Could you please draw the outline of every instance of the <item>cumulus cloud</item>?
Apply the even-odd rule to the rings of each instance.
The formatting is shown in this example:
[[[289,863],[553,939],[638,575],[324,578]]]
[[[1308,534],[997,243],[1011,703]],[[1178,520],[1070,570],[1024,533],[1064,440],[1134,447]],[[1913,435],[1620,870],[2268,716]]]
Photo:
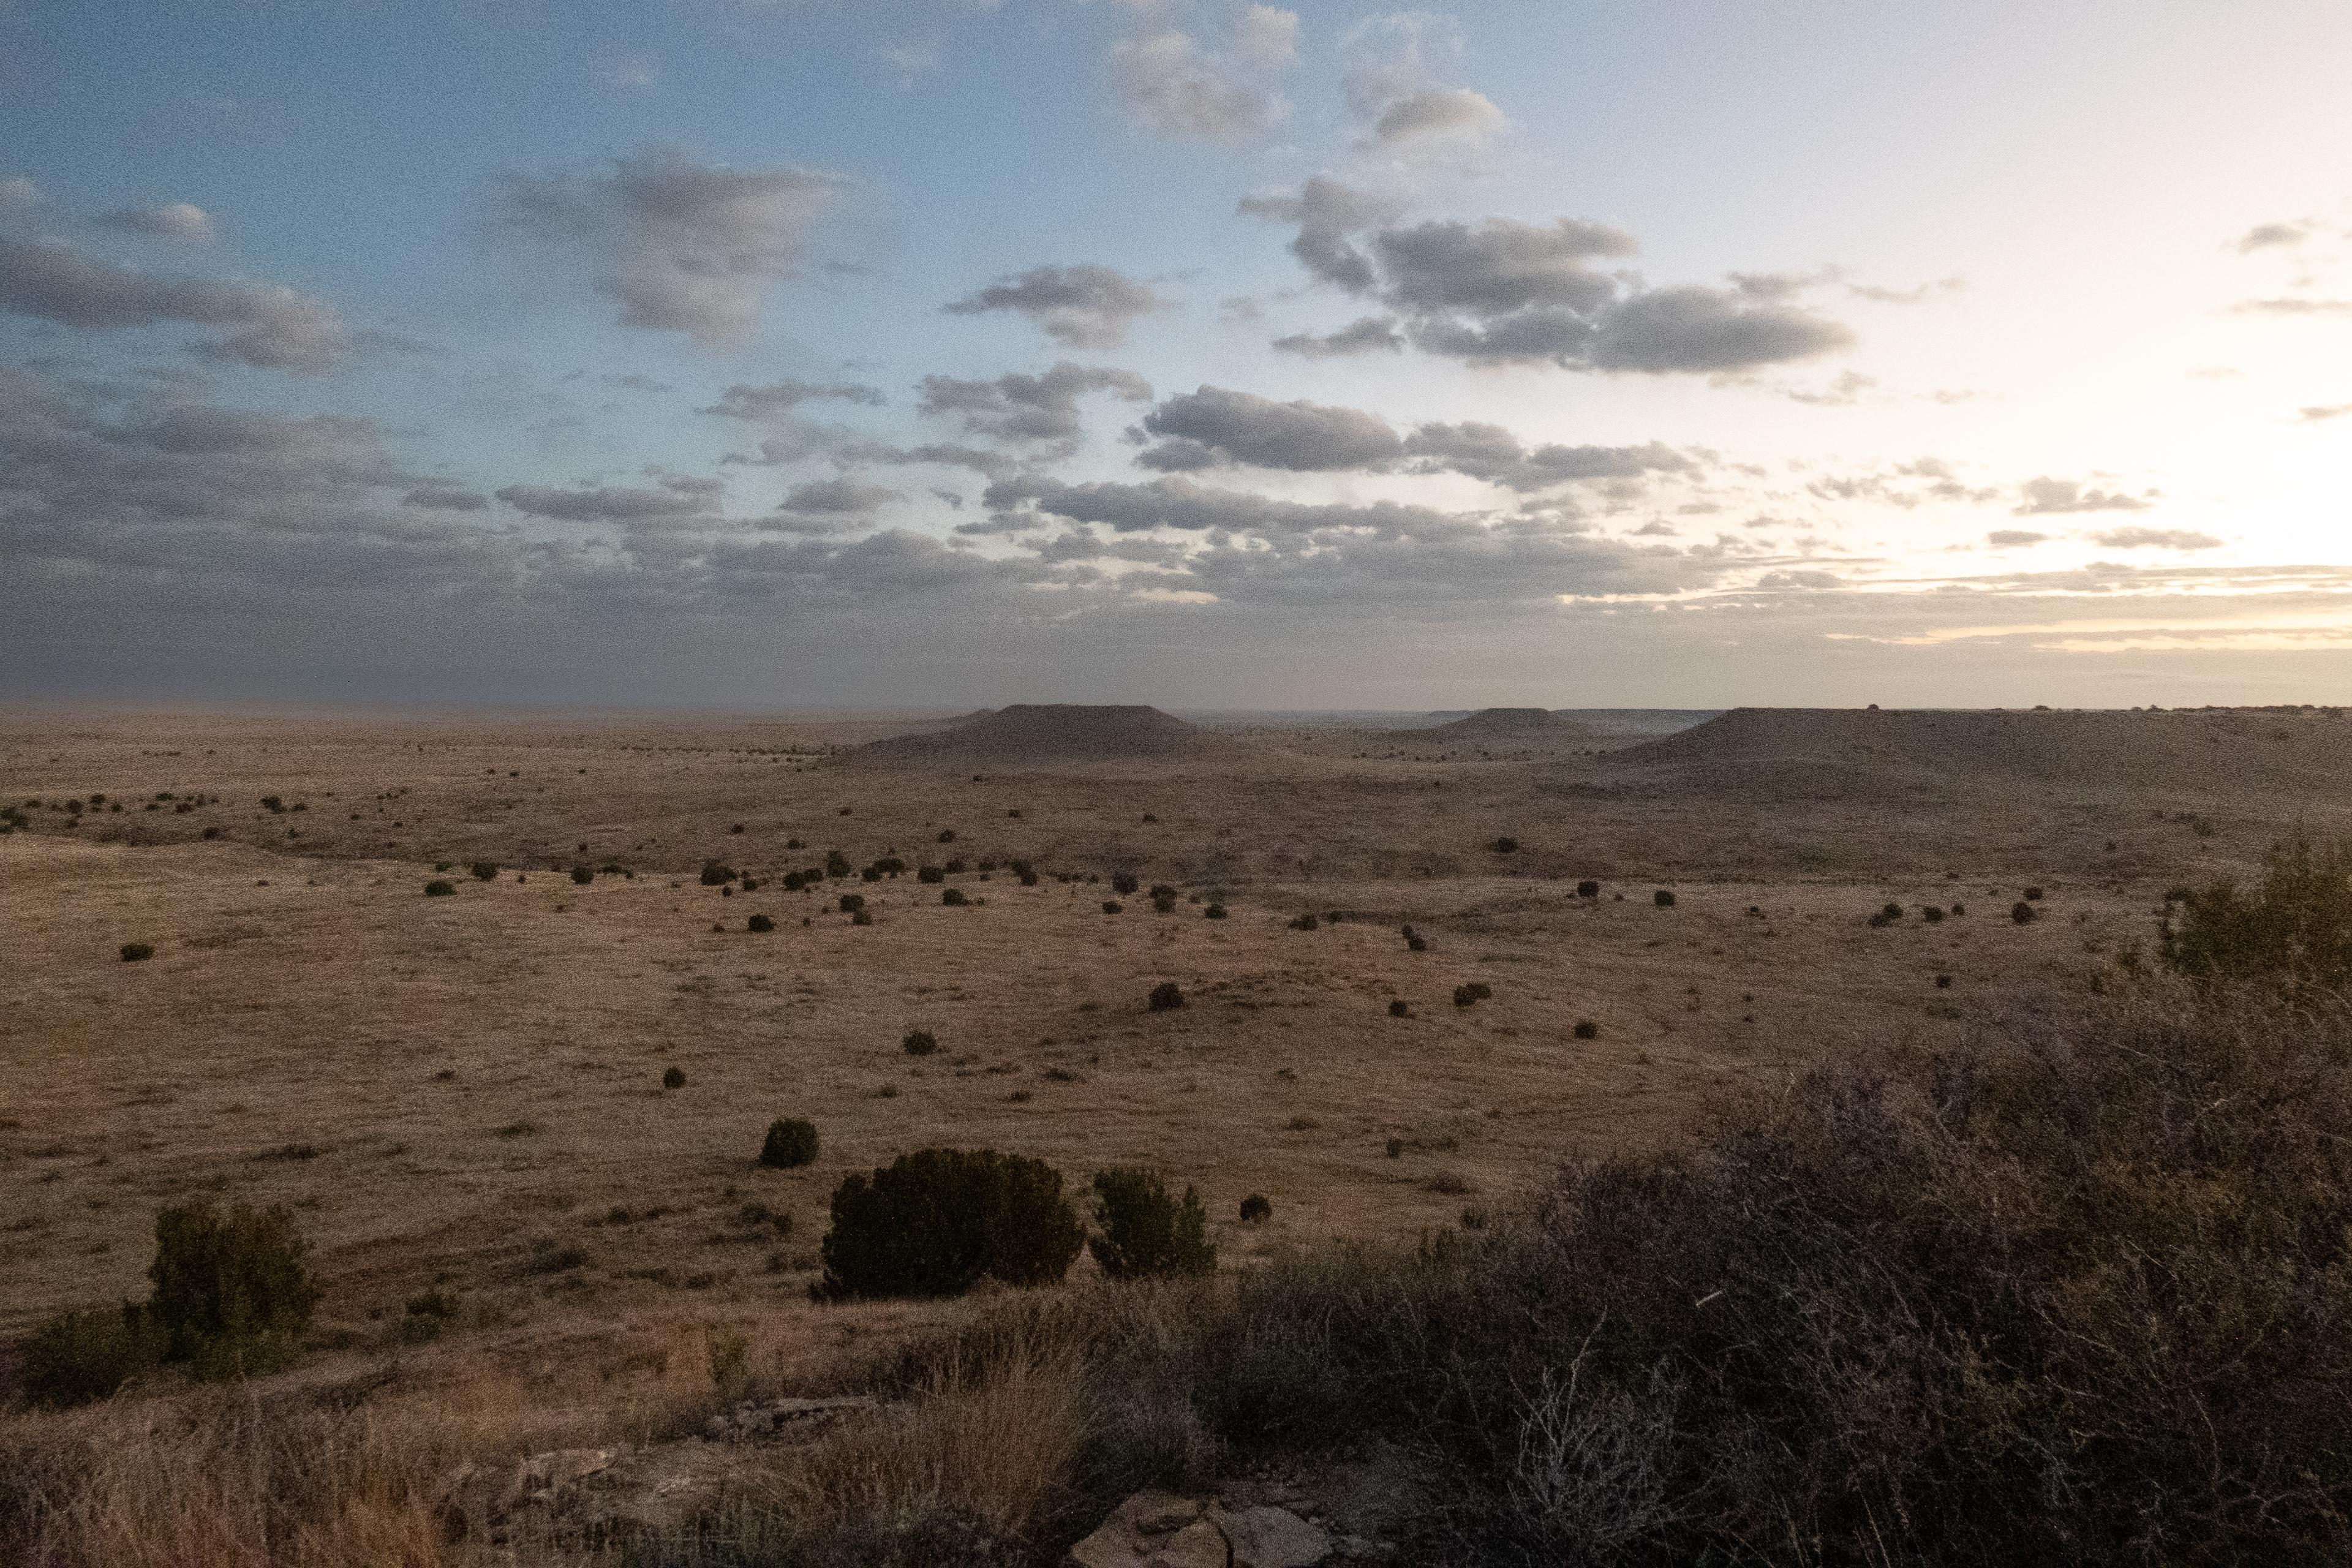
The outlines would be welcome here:
[[[2137,511],[2147,509],[2148,500],[2125,493],[2087,487],[2083,482],[2043,476],[2029,480],[2020,487],[2021,500],[2012,510],[2016,515],[2062,514],[2114,510]]]
[[[1645,289],[1595,265],[1633,254],[1633,237],[1591,220],[1563,218],[1544,226],[1493,217],[1477,224],[1442,221],[1373,230],[1360,247],[1350,236],[1381,221],[1371,200],[1330,181],[1310,181],[1297,197],[1252,197],[1242,204],[1243,212],[1300,225],[1291,247],[1319,281],[1377,299],[1402,318],[1405,340],[1423,353],[1495,365],[1548,363],[1580,371],[1714,374],[1809,358],[1852,343],[1850,330],[1796,303],[1788,289],[1721,289],[1691,285]],[[1345,331],[1325,339],[1299,333],[1291,352],[1330,353],[1353,343]]]
[[[1271,345],[1276,351],[1315,359],[1348,356],[1368,353],[1402,352],[1406,342],[1393,317],[1367,315],[1328,334],[1300,332],[1275,339]]]
[[[943,308],[950,313],[969,315],[1006,310],[1023,314],[1065,348],[1102,351],[1123,346],[1135,319],[1172,307],[1147,285],[1104,265],[1082,264],[1071,266],[1042,266],[995,282]]]
[[[2191,552],[2218,548],[2225,542],[2216,536],[2194,531],[2157,529],[2140,526],[2131,526],[2096,532],[2091,536],[2095,542],[2105,547],[2116,549],[2153,548]]]
[[[688,478],[670,478],[655,489],[603,487],[565,489],[517,483],[496,489],[495,498],[529,515],[571,522],[644,523],[714,517],[722,488],[719,481]]]
[[[1428,468],[1455,472],[1525,492],[1587,480],[1639,479],[1652,473],[1696,474],[1699,465],[1688,456],[1659,443],[1619,447],[1548,443],[1528,449],[1507,428],[1483,422],[1422,424],[1403,444],[1403,450]]]
[[[1251,75],[1247,59],[1211,53],[1187,33],[1171,29],[1114,43],[1110,58],[1112,83],[1117,99],[1131,123],[1159,135],[1211,142],[1234,142],[1266,130],[1286,112],[1282,100]]]
[[[2242,254],[2263,249],[2300,245],[2310,237],[2312,226],[2308,220],[2266,222],[2254,226],[2234,241],[2233,248]]]
[[[780,505],[778,510],[834,514],[868,514],[886,504],[908,499],[902,491],[845,476],[803,483],[794,487]]]
[[[1298,401],[1284,403],[1242,392],[1202,384],[1196,392],[1169,397],[1143,418],[1142,429],[1164,439],[1161,446],[1146,449],[1137,460],[1145,466],[1171,469],[1201,468],[1219,460],[1292,471],[1321,471],[1382,467],[1402,456],[1402,442],[1385,420],[1364,411]]]
[[[280,285],[158,274],[122,267],[89,254],[58,238],[0,237],[0,310],[48,320],[83,331],[104,331],[180,322],[235,328],[227,335],[190,345],[199,355],[265,368],[313,371],[327,367],[351,345],[341,321],[327,303]]]
[[[1011,374],[991,380],[970,380],[937,375],[924,377],[919,407],[927,414],[959,417],[965,431],[1002,440],[1074,447],[1083,429],[1077,406],[1081,396],[1103,393],[1129,402],[1149,402],[1152,395],[1150,384],[1135,373],[1107,367],[1083,366],[1065,362],[1040,374]]]
[[[801,272],[819,225],[849,189],[842,177],[801,165],[780,164],[738,169],[705,163],[682,148],[657,144],[615,160],[596,173],[508,174],[495,186],[495,211],[508,232],[573,254],[592,268],[594,289],[620,305],[620,325],[683,332],[705,342],[740,336],[753,324],[766,287]]]
[[[882,405],[887,400],[878,389],[860,384],[849,383],[816,384],[793,379],[761,384],[735,384],[724,389],[717,404],[698,409],[699,414],[756,421],[769,421],[782,417],[806,401],[835,400],[866,405]]]
[[[2045,533],[2025,530],[2003,529],[1988,531],[1986,538],[1989,544],[2000,548],[2024,547],[2045,542],[2052,536]]]
[[[1444,87],[1423,89],[1398,99],[1383,110],[1373,128],[1373,140],[1384,149],[1398,150],[1443,143],[1481,147],[1501,133],[1507,122],[1501,110],[1483,94],[1467,88]]]
[[[155,239],[184,243],[208,243],[218,237],[214,218],[200,207],[182,200],[143,206],[118,209],[102,215],[96,220],[100,225]]]

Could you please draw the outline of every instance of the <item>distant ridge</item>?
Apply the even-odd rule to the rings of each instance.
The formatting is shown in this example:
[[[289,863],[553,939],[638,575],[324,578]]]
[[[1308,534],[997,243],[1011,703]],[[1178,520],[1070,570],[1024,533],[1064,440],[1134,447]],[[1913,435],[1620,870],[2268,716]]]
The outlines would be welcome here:
[[[1464,717],[1430,728],[1391,731],[1391,738],[1445,742],[1517,742],[1588,738],[1597,732],[1585,724],[1561,717],[1546,709],[1494,707],[1477,710]]]
[[[1180,760],[1234,755],[1252,750],[1244,742],[1212,732],[1147,705],[1016,704],[975,714],[942,729],[884,739],[842,754],[844,762],[983,762],[1000,765],[1027,762],[1139,759]]]
[[[1610,773],[1645,773],[1699,789],[1770,798],[1930,791],[1965,784],[2013,784],[2111,793],[2157,790],[2221,795],[2242,793],[2341,796],[2352,794],[2352,710],[2295,708],[2119,710],[1875,710],[1742,708],[1686,730],[1617,752],[1607,763]]]

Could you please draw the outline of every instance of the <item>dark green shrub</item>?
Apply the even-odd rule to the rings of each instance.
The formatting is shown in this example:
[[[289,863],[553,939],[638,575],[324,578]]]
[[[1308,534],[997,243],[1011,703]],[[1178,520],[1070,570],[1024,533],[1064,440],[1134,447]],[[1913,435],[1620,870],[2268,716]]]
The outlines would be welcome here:
[[[1320,922],[1316,915],[1308,911],[1298,916],[1289,922],[1290,929],[1305,931],[1313,931],[1319,928]]]
[[[1882,907],[1881,912],[1888,922],[1899,921],[1904,916],[1904,908],[1898,903],[1891,901]]]
[[[1123,912],[1123,905],[1116,900],[1104,900],[1101,905],[1102,912],[1107,915],[1116,915]]]
[[[1137,892],[1139,887],[1139,879],[1133,872],[1114,872],[1112,879],[1113,892],[1122,895],[1131,895]]]
[[[683,1088],[687,1081],[687,1076],[680,1068],[673,1066],[665,1070],[662,1079],[663,1089],[669,1090],[674,1090]]]
[[[1391,1000],[1388,1005],[1388,1014],[1391,1017],[1402,1018],[1411,1016],[1411,1008],[1407,1002],[1401,998]]]
[[[963,875],[967,868],[966,864],[961,858],[950,858],[945,863],[943,869],[946,874],[951,876]]]
[[[1228,911],[1221,902],[1212,902],[1206,906],[1203,911],[1204,918],[1210,920],[1223,920],[1228,918]]]
[[[873,924],[873,917],[870,911],[861,908],[852,912],[851,922],[853,926],[869,926]],[[809,923],[804,920],[803,924]]]
[[[1107,1277],[1113,1279],[1207,1275],[1215,1271],[1216,1254],[1205,1233],[1206,1215],[1194,1189],[1187,1187],[1181,1201],[1170,1195],[1160,1174],[1143,1167],[1116,1167],[1095,1174],[1092,1184],[1097,1196],[1096,1222],[1099,1234],[1087,1238],[1087,1250]]]
[[[1590,899],[1599,898],[1601,890],[1601,885],[1596,879],[1585,879],[1579,882],[1576,889],[1577,897]]]
[[[469,868],[472,876],[478,880],[488,881],[494,880],[499,873],[499,868],[495,862],[485,860],[477,860],[472,863]]]
[[[259,1210],[240,1204],[225,1212],[203,1200],[161,1210],[155,1223],[156,1255],[148,1273],[154,1288],[147,1310],[171,1359],[186,1362],[203,1377],[241,1376],[285,1364],[314,1309],[320,1293],[307,1268],[307,1247],[287,1208]]]
[[[1663,908],[1674,907],[1676,900],[1675,895],[1673,891],[1661,889],[1654,892],[1654,902],[1656,907]]]
[[[1488,847],[1491,851],[1498,855],[1508,855],[1516,853],[1519,847],[1518,840],[1508,836],[1501,836],[1493,840]]]
[[[585,864],[573,866],[569,874],[570,879],[574,885],[583,887],[592,885],[595,879],[595,872]]]
[[[826,877],[836,879],[845,878],[852,874],[852,868],[846,857],[837,849],[826,851],[824,868]]]
[[[866,901],[863,894],[845,893],[838,896],[838,904],[841,911],[854,914],[862,911]]]
[[[1935,976],[1935,985],[1939,989],[1949,989],[1953,983],[1953,976],[1948,973],[1939,973]]]
[[[1598,1024],[1591,1020],[1580,1020],[1573,1026],[1572,1034],[1575,1038],[1581,1040],[1589,1040],[1596,1038],[1600,1031]]]
[[[153,1369],[163,1358],[166,1346],[148,1310],[138,1303],[125,1302],[119,1308],[58,1312],[39,1323],[20,1349],[18,1377],[24,1395],[35,1405],[63,1406],[109,1398],[126,1384]]]
[[[957,836],[954,829],[941,829],[937,837],[937,842],[943,844],[955,843]]]
[[[2300,836],[2273,846],[2265,855],[2262,881],[2248,894],[2226,878],[2199,889],[2181,888],[2167,891],[2167,912],[2160,931],[2159,957],[2165,966],[2203,985],[2227,982],[2267,984],[2305,998],[2352,989],[2352,841],[2315,847]]]
[[[1939,923],[1944,918],[1945,911],[1938,906],[1924,906],[1920,915],[1927,923]]]
[[[924,865],[918,868],[917,874],[919,882],[924,884],[938,884],[943,881],[945,874],[941,868],[932,865]]]
[[[453,896],[457,890],[453,883],[445,879],[436,879],[427,882],[424,889],[425,897],[441,897]]]
[[[1479,1001],[1490,999],[1492,995],[1491,987],[1484,983],[1465,983],[1455,987],[1452,997],[1456,1007],[1468,1007]]]
[[[2021,900],[2012,905],[2011,914],[2013,921],[2021,925],[2032,922],[2036,917],[2037,912],[2033,905]]]
[[[2038,886],[2030,886],[2023,889],[2023,897],[2027,901],[2040,902],[2043,896],[2043,889]]]
[[[746,924],[747,931],[752,932],[768,932],[775,930],[775,923],[772,917],[762,913],[748,917]]]
[[[1955,902],[1950,905],[1948,912],[1954,917],[1964,917],[1966,913],[1965,905],[1959,902]]]
[[[810,1121],[796,1119],[777,1119],[768,1129],[759,1158],[761,1166],[778,1169],[795,1168],[812,1163],[819,1152],[818,1131]]]
[[[960,1294],[985,1277],[1020,1287],[1051,1283],[1062,1279],[1084,1243],[1084,1227],[1062,1193],[1060,1173],[1043,1162],[989,1150],[929,1149],[901,1156],[888,1167],[846,1177],[831,1199],[831,1227],[822,1244],[824,1277],[811,1293],[822,1299],[902,1296],[938,1297]]]
[[[1271,1218],[1272,1207],[1269,1200],[1262,1194],[1253,1193],[1243,1199],[1239,1207],[1239,1217],[1244,1223],[1251,1224],[1262,1223]]]
[[[963,890],[958,888],[950,887],[943,890],[940,901],[944,907],[962,907],[971,902]]]
[[[1171,1010],[1183,1006],[1185,999],[1180,986],[1173,980],[1158,984],[1149,994],[1148,1008],[1151,1011]]]
[[[139,962],[151,959],[154,953],[152,944],[135,942],[122,944],[120,949],[120,956],[122,962]]]
[[[786,891],[798,891],[809,884],[802,872],[795,870],[785,873],[782,881]]]
[[[924,1030],[913,1030],[905,1035],[902,1040],[902,1048],[907,1055],[917,1057],[927,1056],[938,1050],[938,1042],[930,1032]]]
[[[738,873],[719,860],[711,859],[704,863],[699,877],[700,885],[707,887],[724,887],[736,879]]]
[[[1039,873],[1026,861],[1013,861],[1012,868],[1022,887],[1035,887],[1039,881]]]

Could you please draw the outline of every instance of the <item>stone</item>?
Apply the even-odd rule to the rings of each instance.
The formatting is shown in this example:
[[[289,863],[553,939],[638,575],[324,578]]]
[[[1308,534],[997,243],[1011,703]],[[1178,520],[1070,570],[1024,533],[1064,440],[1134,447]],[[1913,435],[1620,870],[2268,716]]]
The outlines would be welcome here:
[[[1091,1534],[1073,1547],[1066,1561],[1070,1568],[1313,1568],[1329,1555],[1331,1545],[1325,1532],[1284,1508],[1262,1506],[1235,1510],[1148,1490],[1129,1498]]]
[[[1232,1568],[1313,1568],[1330,1554],[1331,1543],[1326,1532],[1285,1508],[1264,1505],[1232,1512],[1220,1509],[1211,1510],[1209,1519],[1218,1525],[1232,1546]]]

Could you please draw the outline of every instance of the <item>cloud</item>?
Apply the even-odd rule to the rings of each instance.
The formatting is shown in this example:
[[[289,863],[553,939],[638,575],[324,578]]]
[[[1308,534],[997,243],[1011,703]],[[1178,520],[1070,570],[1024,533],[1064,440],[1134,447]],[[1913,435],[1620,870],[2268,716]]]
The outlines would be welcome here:
[[[1074,446],[1083,430],[1078,413],[1078,398],[1092,394],[1107,394],[1129,402],[1149,402],[1152,395],[1149,383],[1130,371],[1079,365],[1065,362],[1038,375],[1011,374],[991,380],[966,380],[939,375],[926,376],[920,385],[919,409],[926,414],[961,416],[962,427],[971,433],[1014,442]]]
[[[595,289],[620,305],[619,324],[634,328],[682,332],[709,343],[739,336],[753,325],[767,285],[799,275],[819,225],[850,188],[842,177],[793,163],[735,169],[705,163],[682,148],[656,144],[614,161],[599,172],[547,174],[507,174],[495,185],[493,208],[511,234],[574,254],[591,267]]]
[[[1021,464],[1003,454],[954,444],[923,444],[907,448],[877,443],[859,443],[841,447],[834,455],[838,461],[888,466],[933,465],[970,469],[992,479],[1004,478],[1020,470]]]
[[[1244,57],[1271,65],[1286,65],[1296,58],[1301,22],[1297,13],[1261,4],[1250,4],[1239,24],[1239,47]]]
[[[2328,421],[2352,414],[2352,404],[2329,405],[2305,405],[2299,410],[2299,418],[2305,423],[2317,423]]]
[[[0,177],[0,213],[29,209],[39,205],[43,198],[38,186],[29,178],[21,174]]]
[[[96,220],[100,225],[152,238],[184,243],[208,243],[218,237],[214,219],[200,207],[182,200],[140,207],[122,208],[104,214]]]
[[[1142,37],[1120,40],[1112,46],[1110,58],[1112,88],[1126,116],[1138,127],[1159,135],[1211,142],[1231,142],[1256,134],[1277,121],[1286,110],[1281,99],[1247,76],[1243,61],[1210,54],[1186,33],[1171,29]]]
[[[1055,341],[1070,349],[1104,350],[1124,346],[1131,322],[1141,316],[1171,308],[1171,304],[1145,284],[1104,265],[1083,264],[1069,266],[1041,266],[997,281],[943,308],[950,314],[971,314],[1007,310],[1024,314]]]
[[[878,388],[854,383],[815,384],[792,379],[763,384],[734,384],[725,389],[717,404],[696,410],[699,414],[756,421],[770,421],[786,416],[804,401],[833,400],[878,407],[887,401]]]
[[[2216,536],[2198,531],[2183,530],[2164,530],[2133,526],[2096,532],[2091,536],[2095,542],[2106,548],[2120,549],[2153,548],[2183,551],[2199,551],[2221,547],[2225,542]]]
[[[1986,537],[1988,543],[1998,548],[2025,547],[2045,542],[2051,538],[2049,534],[2026,530],[2002,529],[1989,531]]]
[[[1171,396],[1143,417],[1142,429],[1164,438],[1162,447],[1149,448],[1137,458],[1145,467],[1172,469],[1204,467],[1221,461],[1299,472],[1378,468],[1393,462],[1403,454],[1401,441],[1387,422],[1368,412],[1301,401],[1283,403],[1242,392],[1202,384],[1196,392]]]
[[[1328,334],[1296,333],[1274,340],[1271,345],[1276,351],[1314,358],[1339,357],[1369,353],[1402,351],[1406,342],[1394,317],[1369,315]]]
[[[1374,230],[1360,249],[1349,235],[1380,221],[1378,206],[1362,194],[1318,178],[1294,197],[1252,197],[1241,204],[1243,212],[1301,226],[1292,248],[1319,281],[1377,299],[1402,317],[1406,341],[1423,353],[1493,365],[1548,363],[1580,371],[1663,374],[1717,374],[1804,359],[1852,344],[1851,331],[1791,301],[1787,289],[1758,290],[1755,275],[1733,290],[1687,285],[1649,290],[1598,268],[1595,263],[1633,254],[1633,237],[1593,221],[1564,217],[1546,226],[1493,217],[1477,224],[1451,221]],[[1349,340],[1300,334],[1286,343],[1292,352],[1337,353]]]
[[[637,523],[714,517],[721,487],[719,481],[680,478],[663,480],[659,489],[600,488],[560,489],[538,485],[512,484],[494,491],[496,498],[525,514],[562,521]]]
[[[426,510],[467,512],[480,511],[488,507],[489,498],[477,491],[458,487],[435,482],[419,485],[409,489],[401,499],[404,506]]]
[[[1968,279],[1962,275],[1953,275],[1906,289],[1896,289],[1881,286],[1849,284],[1846,290],[1852,296],[1877,302],[1901,305],[1923,303],[1930,300],[1964,291],[1968,287]]]
[[[2304,297],[2280,297],[2245,300],[2231,308],[2234,313],[2294,316],[2352,314],[2352,300],[2317,299]]]
[[[0,237],[0,310],[45,319],[83,331],[106,331],[176,321],[236,328],[226,336],[190,345],[199,355],[265,368],[312,371],[326,368],[350,345],[334,310],[322,301],[279,285],[161,275],[124,268],[89,255],[59,239]]]
[[[778,510],[834,514],[867,514],[885,504],[906,500],[905,492],[844,476],[828,479],[806,482],[794,487],[780,505]]]
[[[1373,140],[1383,148],[1396,150],[1433,143],[1449,143],[1459,146],[1482,147],[1506,130],[1508,122],[1499,109],[1483,94],[1466,88],[1447,87],[1424,89],[1398,99],[1382,110],[1373,129]]]
[[[2308,220],[2264,222],[2249,229],[2234,242],[2233,248],[2242,254],[2266,248],[2298,246],[2310,237],[2311,226]]]
[[[1691,458],[1658,442],[1629,447],[1549,444],[1528,449],[1506,428],[1481,421],[1455,424],[1423,424],[1403,443],[1406,454],[1423,459],[1423,468],[1452,471],[1524,492],[1587,480],[1638,479],[1651,473],[1696,474],[1699,467]]]
[[[2021,500],[2012,510],[2016,515],[2062,514],[2113,510],[2134,511],[2146,510],[2149,502],[2144,499],[2119,492],[2085,488],[2081,481],[2043,477],[2032,479],[2020,486]]]

